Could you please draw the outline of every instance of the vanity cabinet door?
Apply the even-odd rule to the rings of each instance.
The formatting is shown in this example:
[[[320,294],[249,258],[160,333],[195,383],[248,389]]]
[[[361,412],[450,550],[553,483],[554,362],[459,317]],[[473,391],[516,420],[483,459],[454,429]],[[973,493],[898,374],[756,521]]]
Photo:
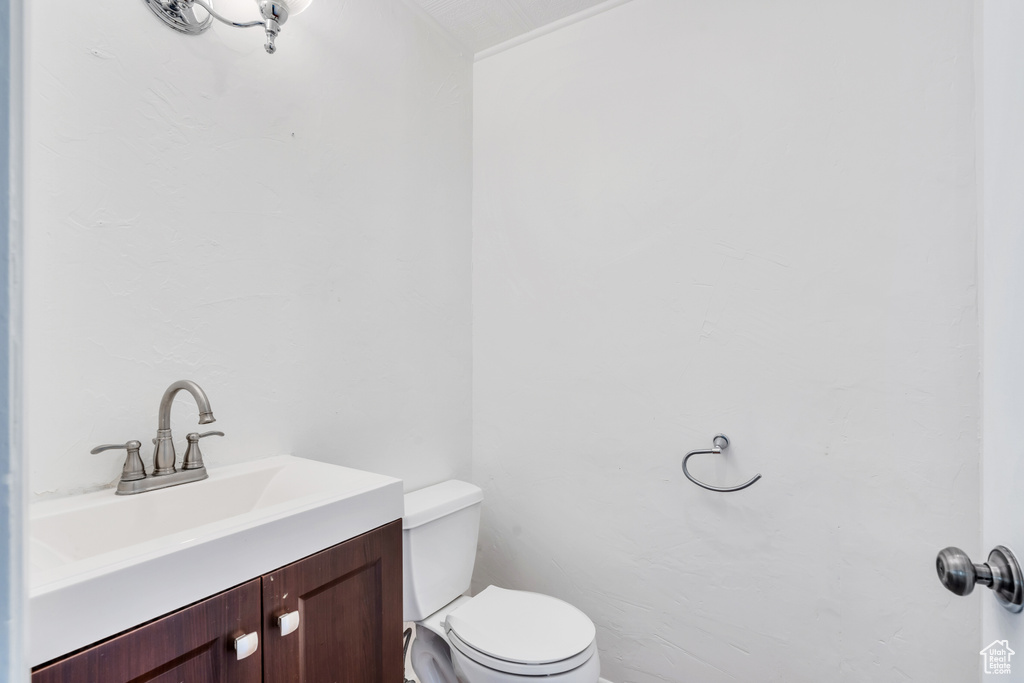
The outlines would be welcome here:
[[[404,678],[402,655],[402,555],[401,521],[396,521],[285,567],[263,577],[264,637],[264,683],[400,683]],[[278,617],[297,611],[299,615],[298,629],[284,636],[278,625]]]
[[[261,659],[259,651],[240,661],[232,647],[237,636],[259,631],[261,618],[261,582],[257,579],[203,601],[34,671],[31,683],[173,683],[261,683]]]

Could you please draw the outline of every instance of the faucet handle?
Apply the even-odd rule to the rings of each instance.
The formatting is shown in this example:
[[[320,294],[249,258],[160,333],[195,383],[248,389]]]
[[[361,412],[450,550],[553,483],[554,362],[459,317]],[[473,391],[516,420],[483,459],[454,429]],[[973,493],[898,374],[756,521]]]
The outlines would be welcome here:
[[[212,436],[226,436],[222,431],[210,431],[200,434],[195,432],[187,434],[186,438],[188,443],[187,448],[182,465],[182,470],[188,470],[204,468],[204,464],[202,454],[198,443],[200,439]]]
[[[122,444],[109,444],[97,446],[90,451],[91,454],[97,454],[108,450],[123,449],[127,449],[127,456],[122,470],[121,481],[133,481],[146,478],[146,472],[139,453],[141,446],[141,442],[136,440],[132,440]]]
[[[134,440],[126,442],[125,444],[109,444],[97,446],[90,451],[91,454],[97,454],[109,450],[122,449],[133,450],[131,449],[137,450],[141,448],[141,442]]]

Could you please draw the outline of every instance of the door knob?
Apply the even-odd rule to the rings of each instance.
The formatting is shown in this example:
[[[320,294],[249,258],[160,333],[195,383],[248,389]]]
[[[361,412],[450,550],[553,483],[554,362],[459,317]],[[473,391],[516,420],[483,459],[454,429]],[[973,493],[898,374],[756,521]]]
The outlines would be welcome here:
[[[947,589],[958,595],[965,596],[973,591],[975,584],[980,584],[991,588],[995,593],[997,599],[1004,608],[1015,613],[1021,612],[1024,607],[1024,578],[1019,565],[1013,553],[1005,546],[997,546],[989,554],[987,564],[974,564],[963,550],[955,547],[948,547],[939,552],[936,561],[936,568],[940,580]]]

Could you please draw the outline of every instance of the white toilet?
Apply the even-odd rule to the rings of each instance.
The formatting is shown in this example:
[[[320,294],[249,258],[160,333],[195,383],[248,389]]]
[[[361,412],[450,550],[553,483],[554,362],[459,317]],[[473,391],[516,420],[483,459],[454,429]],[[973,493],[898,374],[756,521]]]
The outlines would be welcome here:
[[[403,532],[404,620],[418,623],[411,658],[414,671],[422,683],[528,683],[524,679],[535,678],[537,683],[597,683],[600,673],[594,625],[586,615],[568,603],[549,596],[489,586],[473,598],[462,595],[469,589],[474,564],[483,491],[470,483],[452,480],[406,494]]]

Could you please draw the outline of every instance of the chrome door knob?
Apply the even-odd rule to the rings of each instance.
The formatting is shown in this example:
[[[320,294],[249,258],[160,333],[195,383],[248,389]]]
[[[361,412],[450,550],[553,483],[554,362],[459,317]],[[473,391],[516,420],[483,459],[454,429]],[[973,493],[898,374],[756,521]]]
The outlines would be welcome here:
[[[947,547],[939,552],[936,561],[936,568],[940,580],[945,587],[956,595],[965,596],[970,594],[979,580],[979,574],[983,575],[987,574],[990,580],[991,575],[986,565],[974,565],[967,554],[959,548],[953,547]]]
[[[1021,612],[1024,607],[1024,582],[1018,562],[1012,552],[1003,546],[998,546],[990,552],[987,564],[974,564],[964,551],[955,547],[948,547],[939,552],[936,561],[936,569],[940,580],[945,587],[956,595],[965,596],[973,591],[975,584],[980,584],[991,588],[1002,606],[1012,612]]]

